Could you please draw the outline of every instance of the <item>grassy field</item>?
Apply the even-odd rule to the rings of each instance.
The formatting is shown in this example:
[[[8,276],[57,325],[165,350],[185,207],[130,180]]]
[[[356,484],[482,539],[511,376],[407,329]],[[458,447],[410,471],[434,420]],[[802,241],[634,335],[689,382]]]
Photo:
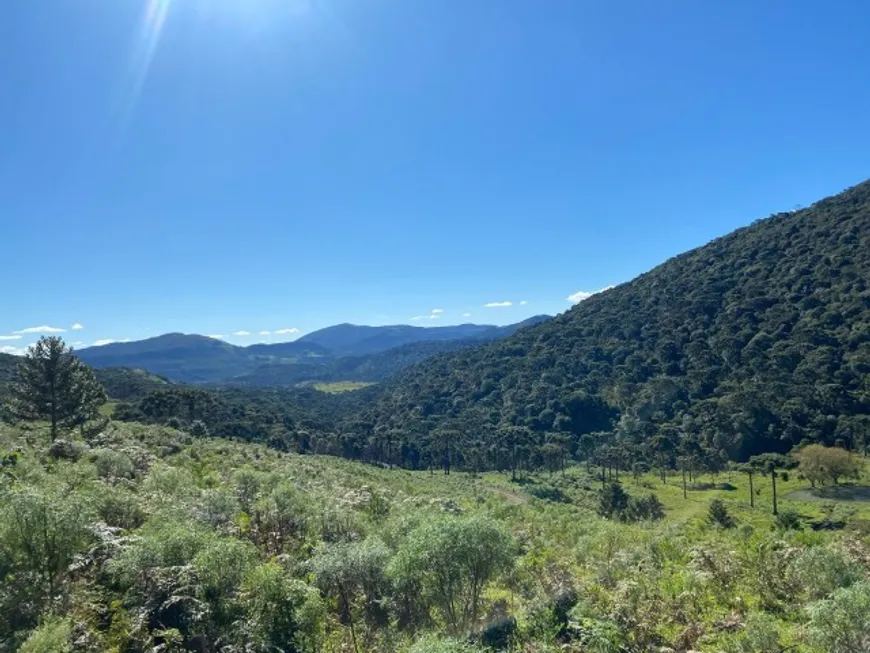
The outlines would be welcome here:
[[[0,428],[0,451],[19,452],[10,493],[25,485],[66,505],[81,503],[133,537],[112,555],[139,564],[153,559],[126,556],[123,548],[166,539],[167,522],[182,533],[204,531],[221,542],[254,540],[263,565],[280,552],[299,582],[316,583],[305,560],[332,545],[338,532],[354,541],[384,541],[393,556],[417,524],[446,516],[460,519],[483,516],[505,526],[517,546],[511,570],[486,587],[487,620],[517,619],[510,650],[534,653],[673,649],[734,652],[790,650],[796,653],[823,653],[812,636],[811,603],[827,597],[802,575],[800,561],[818,550],[868,574],[870,504],[850,501],[804,500],[806,485],[794,476],[778,482],[781,512],[794,509],[800,516],[797,530],[778,527],[771,512],[771,479],[755,476],[755,508],[749,506],[748,478],[742,474],[705,475],[697,482],[735,489],[690,489],[684,499],[680,477],[620,476],[625,490],[636,498],[654,492],[666,508],[664,520],[622,523],[597,516],[600,483],[595,471],[578,464],[559,474],[529,473],[514,481],[505,473],[435,473],[394,469],[323,456],[284,454],[260,445],[214,439],[200,439],[164,427],[111,423],[103,434],[75,443],[76,454],[51,455],[45,428]],[[89,587],[80,576],[69,580],[69,613],[75,622],[89,624],[91,638],[106,650],[136,650],[129,625],[146,606],[133,586],[101,585],[105,603],[95,614]],[[271,540],[260,542],[251,529],[251,504],[267,516],[289,500],[294,522],[309,524],[277,550]],[[368,643],[360,650],[428,652],[412,643],[418,637],[393,623],[355,633]],[[352,651],[352,635],[328,602],[328,617],[321,627],[318,651]],[[711,500],[721,499],[737,523],[733,529],[718,528],[706,520]],[[564,597],[571,597],[565,613],[569,629],[556,638],[552,612]],[[841,526],[835,531],[813,530],[812,525],[832,513]],[[95,566],[89,583],[105,582]],[[147,574],[174,574],[169,566]],[[438,619],[426,628],[443,633]],[[293,492],[271,495],[289,484]],[[777,648],[765,648],[761,642],[774,642]]]
[[[341,381],[342,382],[319,383],[315,384],[314,388],[322,392],[333,394],[358,390],[375,384],[374,383],[368,382]]]

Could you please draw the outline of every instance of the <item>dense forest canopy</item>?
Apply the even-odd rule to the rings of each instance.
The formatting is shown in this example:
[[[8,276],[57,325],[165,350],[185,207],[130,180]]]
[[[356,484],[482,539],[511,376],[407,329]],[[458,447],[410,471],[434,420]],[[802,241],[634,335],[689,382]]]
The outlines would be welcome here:
[[[556,433],[569,438],[573,452],[606,441],[646,447],[648,457],[659,455],[674,461],[687,444],[741,459],[763,451],[783,451],[805,439],[864,448],[870,435],[870,181],[802,210],[776,215],[672,259],[634,280],[594,296],[552,320],[485,347],[436,358],[416,366],[382,390],[377,403],[361,421],[373,431],[394,431],[415,445],[441,447],[439,432],[456,431],[455,449],[504,447],[506,434],[519,427],[534,446],[541,446]]]

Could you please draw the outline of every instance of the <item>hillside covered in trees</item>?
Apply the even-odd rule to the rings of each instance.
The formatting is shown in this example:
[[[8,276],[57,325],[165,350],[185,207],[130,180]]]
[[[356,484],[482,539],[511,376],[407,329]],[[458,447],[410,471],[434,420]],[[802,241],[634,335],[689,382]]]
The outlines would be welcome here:
[[[785,451],[805,439],[864,449],[870,438],[870,181],[801,210],[775,215],[673,259],[630,282],[595,295],[552,320],[485,347],[433,359],[416,366],[381,391],[380,399],[356,426],[372,433],[402,434],[404,450],[429,448],[444,456],[451,447],[457,460],[470,450],[492,461],[517,446],[539,448],[550,442],[587,454],[611,444],[649,462],[674,466],[680,456],[707,454],[742,459],[764,451]]]

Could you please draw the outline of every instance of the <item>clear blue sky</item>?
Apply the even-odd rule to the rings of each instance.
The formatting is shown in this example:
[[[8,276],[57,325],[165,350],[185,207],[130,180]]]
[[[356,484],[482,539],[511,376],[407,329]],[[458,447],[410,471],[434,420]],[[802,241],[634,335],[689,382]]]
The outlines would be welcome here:
[[[337,322],[402,323],[512,322],[536,313],[569,309],[568,295],[628,280],[665,259],[752,221],[841,190],[870,176],[870,3],[811,0],[650,1],[493,0],[4,0],[0,12],[0,258],[3,264],[0,347],[22,347],[37,335],[18,331],[43,325],[65,330],[69,341],[135,338],[171,331],[229,335],[242,329],[254,335],[228,338],[236,342],[261,341],[260,330],[313,329]],[[510,301],[511,307],[484,308],[486,303]]]

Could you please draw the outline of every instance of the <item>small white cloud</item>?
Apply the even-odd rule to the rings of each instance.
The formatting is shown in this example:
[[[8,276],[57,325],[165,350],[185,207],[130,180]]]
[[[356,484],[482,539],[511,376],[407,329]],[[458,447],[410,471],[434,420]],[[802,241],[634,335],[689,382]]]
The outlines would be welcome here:
[[[98,347],[99,346],[104,346],[109,344],[120,343],[128,343],[132,340],[128,338],[123,339],[99,339],[94,342],[92,346]]]
[[[431,313],[434,314],[439,314],[444,313],[444,309],[436,308],[437,309],[432,309]]]
[[[520,307],[521,306],[523,306],[527,305],[528,302],[525,300],[523,300],[519,302]]]
[[[20,335],[0,335],[0,341],[5,341],[18,340],[22,338],[22,336]]]
[[[249,336],[252,334],[248,331],[244,330],[240,330],[235,332],[231,335],[242,337]]]
[[[271,335],[271,331],[267,330],[261,330],[259,333],[259,335],[266,336]]]
[[[222,334],[213,334],[211,335],[207,335],[206,337],[214,339],[218,339],[220,340],[225,338],[226,337]]]
[[[86,345],[87,344],[83,341],[77,341],[71,344],[74,347],[82,347]]]
[[[83,325],[79,323],[75,323],[71,326],[71,330],[75,331],[82,330],[84,329]]]
[[[487,308],[510,307],[514,304],[510,301],[504,301],[500,302],[490,302],[483,305]]]
[[[283,328],[285,329],[281,329],[274,331],[275,334],[282,335],[299,333],[299,329],[297,328]]]
[[[16,334],[36,334],[57,333],[61,333],[66,331],[66,329],[49,326],[42,325],[44,326],[31,327],[19,330],[14,332]]]
[[[408,320],[415,321],[430,320],[439,319],[441,315],[435,314],[431,314],[429,315],[422,315],[411,317]]]
[[[567,297],[567,300],[574,303],[578,303],[594,295],[605,291],[613,288],[615,286],[611,285],[598,290],[590,291],[585,291],[581,290]]]
[[[465,312],[467,313],[463,313],[463,317],[470,317],[473,315],[469,312]]]
[[[4,346],[0,346],[0,353],[13,355],[18,356],[22,356],[26,354],[29,348],[30,347],[22,347]]]

